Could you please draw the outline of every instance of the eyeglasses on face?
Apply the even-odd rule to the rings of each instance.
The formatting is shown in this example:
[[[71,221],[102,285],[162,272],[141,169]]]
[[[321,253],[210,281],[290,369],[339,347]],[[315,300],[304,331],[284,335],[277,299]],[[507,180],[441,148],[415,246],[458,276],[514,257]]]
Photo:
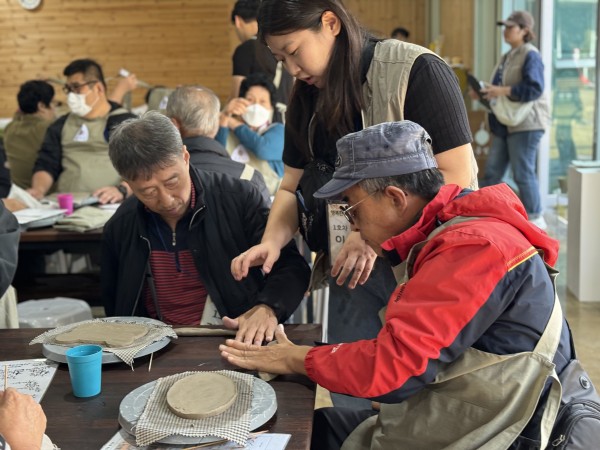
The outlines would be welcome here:
[[[374,195],[377,192],[373,192],[363,198],[353,205],[352,206],[344,205],[340,206],[340,209],[346,219],[351,225],[355,225],[355,216],[356,218],[355,212],[352,212],[354,209],[368,198]]]
[[[99,81],[97,80],[93,80],[80,84],[79,83],[65,84],[63,87],[63,91],[67,94],[71,92],[73,92],[77,94],[79,94],[81,90],[84,86],[89,86],[93,85]]]

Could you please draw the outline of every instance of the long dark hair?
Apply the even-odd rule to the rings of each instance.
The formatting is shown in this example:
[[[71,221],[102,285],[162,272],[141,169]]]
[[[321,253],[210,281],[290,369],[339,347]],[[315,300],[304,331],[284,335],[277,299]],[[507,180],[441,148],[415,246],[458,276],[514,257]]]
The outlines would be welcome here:
[[[358,22],[349,12],[340,0],[262,0],[258,13],[259,39],[265,44],[265,38],[270,35],[282,35],[301,30],[318,31],[322,25],[321,18],[324,12],[331,11],[338,17],[341,23],[341,30],[335,41],[334,47],[324,77],[324,86],[321,90],[300,80],[296,81],[292,92],[287,114],[287,124],[292,137],[305,154],[309,155],[305,131],[311,118],[307,111],[314,109],[327,131],[340,137],[354,131],[354,120],[356,112],[361,110],[363,105],[360,72],[361,54],[366,34]]]

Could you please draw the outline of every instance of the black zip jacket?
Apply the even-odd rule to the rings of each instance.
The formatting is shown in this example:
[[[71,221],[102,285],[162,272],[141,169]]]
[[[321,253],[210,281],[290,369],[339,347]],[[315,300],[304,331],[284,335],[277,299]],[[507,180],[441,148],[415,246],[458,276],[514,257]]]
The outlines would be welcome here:
[[[233,160],[222,145],[214,139],[202,136],[194,136],[192,137],[183,138],[183,142],[190,154],[190,161],[193,165],[202,170],[225,173],[239,179],[246,165]],[[265,183],[263,175],[257,170],[254,170],[250,181],[257,187],[268,204],[271,203],[269,191]]]
[[[259,191],[252,183],[219,173],[202,171],[190,165],[190,173],[196,192],[196,204],[190,224],[188,242],[195,264],[210,297],[221,315],[236,318],[258,304],[265,304],[271,307],[281,324],[296,310],[303,297],[308,285],[310,270],[305,260],[298,252],[294,240],[290,241],[281,251],[281,255],[268,276],[264,276],[259,266],[252,268],[246,278],[239,282],[234,279],[230,270],[231,260],[252,246],[260,243],[267,221],[269,208]],[[103,234],[101,284],[103,302],[107,316],[147,316],[144,298],[144,289],[150,252],[145,207],[136,197],[127,199],[105,226]]]

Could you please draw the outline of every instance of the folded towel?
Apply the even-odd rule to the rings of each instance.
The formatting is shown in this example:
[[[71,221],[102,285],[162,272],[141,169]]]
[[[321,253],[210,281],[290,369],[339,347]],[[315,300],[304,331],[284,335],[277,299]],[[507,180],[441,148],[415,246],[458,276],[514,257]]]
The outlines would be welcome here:
[[[105,210],[90,206],[86,206],[78,209],[70,215],[63,218],[56,222],[54,228],[62,230],[84,232],[103,227],[115,211],[109,210]]]

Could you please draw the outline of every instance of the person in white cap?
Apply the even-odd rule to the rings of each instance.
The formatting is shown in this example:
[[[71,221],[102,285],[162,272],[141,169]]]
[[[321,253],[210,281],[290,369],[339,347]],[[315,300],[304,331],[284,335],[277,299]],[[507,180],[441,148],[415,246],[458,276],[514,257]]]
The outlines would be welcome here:
[[[316,192],[317,197],[340,198],[347,203],[340,211],[378,255],[385,256],[394,269],[398,284],[388,301],[384,326],[375,339],[313,347],[295,345],[287,339],[282,326],[275,334],[277,345],[254,346],[228,340],[220,348],[223,358],[239,367],[281,374],[301,373],[330,391],[381,402],[381,411],[334,408],[316,410],[311,448],[328,450],[442,448],[506,448],[540,441],[540,421],[546,401],[537,402],[542,394],[560,402],[560,394],[543,388],[555,364],[559,374],[574,355],[569,330],[561,314],[549,270],[558,258],[558,242],[530,223],[521,202],[505,183],[474,191],[454,185],[445,185],[431,150],[431,140],[425,129],[411,121],[382,123],[348,135],[337,141],[338,158],[332,180]],[[551,351],[544,351],[548,339],[559,344]]]
[[[493,137],[491,148],[486,162],[484,174],[481,186],[490,186],[502,182],[508,167],[512,168],[512,175],[517,186],[519,194],[527,212],[529,220],[544,230],[547,226],[542,213],[542,205],[536,167],[541,138],[550,121],[549,107],[544,91],[544,66],[538,51],[531,41],[535,39],[534,26],[534,18],[526,11],[515,11],[505,20],[497,23],[504,26],[504,40],[512,48],[503,55],[493,72],[491,84],[482,90],[484,97],[492,103],[492,112],[488,116],[489,124]],[[504,102],[507,98],[513,107],[526,108],[524,118],[516,123],[502,118],[494,107],[495,102]]]

